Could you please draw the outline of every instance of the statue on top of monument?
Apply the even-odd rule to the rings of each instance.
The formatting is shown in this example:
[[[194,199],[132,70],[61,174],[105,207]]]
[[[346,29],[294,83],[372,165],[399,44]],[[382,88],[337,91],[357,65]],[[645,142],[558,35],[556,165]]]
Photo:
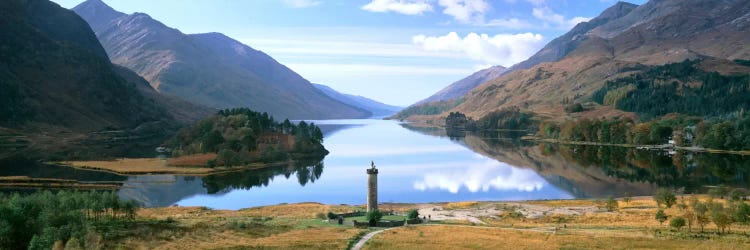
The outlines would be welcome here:
[[[372,169],[376,169],[376,167],[373,160],[372,162],[371,160],[371,167]]]

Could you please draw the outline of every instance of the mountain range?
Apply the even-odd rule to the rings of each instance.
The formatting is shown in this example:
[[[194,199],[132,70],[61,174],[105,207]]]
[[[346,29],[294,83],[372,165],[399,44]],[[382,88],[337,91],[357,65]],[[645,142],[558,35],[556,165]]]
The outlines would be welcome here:
[[[739,64],[734,60],[750,58],[750,21],[750,2],[738,0],[653,0],[640,6],[620,1],[589,21],[577,25],[567,33],[553,40],[529,59],[510,67],[507,72],[498,77],[486,81],[463,96],[460,104],[437,115],[422,119],[439,120],[450,112],[458,111],[477,119],[493,111],[507,107],[517,107],[534,113],[543,119],[558,120],[581,117],[638,116],[614,107],[590,102],[592,94],[601,88],[606,82],[646,70],[650,67],[688,60],[700,60],[699,66],[702,70],[724,74],[747,74],[750,68]],[[565,103],[586,103],[588,107],[585,112],[571,114],[564,112]]]
[[[173,95],[195,103],[218,109],[240,107],[245,107],[272,114],[278,118],[303,119],[360,118],[371,116],[369,111],[343,103],[328,96],[316,88],[307,80],[263,52],[254,49],[220,33],[185,34],[176,29],[171,28],[143,13],[125,14],[117,11],[99,0],[87,0],[72,9],[88,22],[113,63],[129,68],[147,80],[159,93]]]
[[[489,68],[483,69],[446,87],[429,97],[416,103],[417,105],[422,104],[439,101],[446,101],[460,98],[479,85],[484,82],[499,77],[508,71],[504,66],[494,66]]]
[[[396,113],[402,109],[402,107],[395,106],[386,104],[361,96],[342,93],[335,90],[325,85],[319,84],[312,84],[317,88],[330,97],[339,101],[358,108],[371,112],[373,117],[385,117]]]
[[[46,0],[9,0],[0,2],[0,31],[5,35],[0,40],[0,90],[0,126],[20,129],[37,128],[61,128],[68,131],[95,131],[105,129],[130,129],[146,123],[162,121],[170,124],[193,122],[211,110],[186,104],[179,100],[159,95],[137,75],[111,64],[105,51],[86,22],[74,13]]]

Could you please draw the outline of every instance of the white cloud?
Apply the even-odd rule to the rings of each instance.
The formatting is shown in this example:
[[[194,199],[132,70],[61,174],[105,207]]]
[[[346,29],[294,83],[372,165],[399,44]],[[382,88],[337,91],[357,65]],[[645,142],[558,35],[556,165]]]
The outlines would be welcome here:
[[[361,7],[363,8],[361,9],[373,12],[395,12],[407,15],[418,15],[422,14],[426,12],[432,11],[432,5],[425,0],[372,0],[371,2]]]
[[[321,1],[311,0],[282,0],[283,3],[291,7],[296,8],[303,8],[315,6],[321,4]]]
[[[585,22],[590,20],[592,18],[580,17],[576,17],[569,19],[567,19],[563,16],[554,12],[550,8],[546,7],[539,7],[537,8],[533,8],[532,15],[538,19],[551,23],[558,28],[566,30],[572,28],[577,24],[581,22]]]
[[[438,4],[446,9],[442,10],[444,14],[452,16],[456,20],[463,23],[484,23],[484,15],[490,8],[490,7],[485,0],[439,0]]]
[[[422,47],[422,49],[429,51],[445,51],[462,54],[471,59],[479,61],[486,64],[510,66],[526,59],[539,50],[544,44],[544,39],[542,35],[530,33],[510,34],[500,34],[493,36],[482,34],[471,33],[462,38],[455,32],[451,32],[444,36],[432,36],[418,35],[413,37],[413,43]]]

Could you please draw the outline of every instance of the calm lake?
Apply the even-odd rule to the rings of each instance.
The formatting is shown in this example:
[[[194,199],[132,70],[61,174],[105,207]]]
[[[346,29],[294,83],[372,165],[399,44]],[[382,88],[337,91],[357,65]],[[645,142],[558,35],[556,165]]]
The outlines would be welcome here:
[[[750,157],[736,155],[649,151],[618,147],[572,146],[532,143],[519,140],[519,133],[447,134],[444,129],[414,126],[393,121],[377,120],[325,120],[315,122],[325,133],[324,145],[331,153],[321,162],[300,162],[292,166],[280,166],[265,169],[201,177],[162,175],[125,176],[45,165],[33,161],[14,159],[0,160],[0,176],[18,176],[67,178],[82,180],[104,180],[125,182],[118,194],[123,198],[137,200],[145,206],[203,206],[219,209],[234,209],[283,203],[316,202],[331,204],[366,204],[366,169],[373,160],[379,169],[379,202],[432,202],[478,200],[513,200],[598,198],[652,194],[660,186],[675,188],[688,192],[701,192],[708,185],[725,185],[746,188],[750,174]]]

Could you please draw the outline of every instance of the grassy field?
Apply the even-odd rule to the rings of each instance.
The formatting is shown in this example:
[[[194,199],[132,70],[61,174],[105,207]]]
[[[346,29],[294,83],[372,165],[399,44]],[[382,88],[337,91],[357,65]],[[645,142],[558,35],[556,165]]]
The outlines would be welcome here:
[[[611,212],[602,209],[602,202],[594,200],[561,200],[514,202],[469,202],[418,204],[392,204],[400,210],[416,209],[444,211],[448,213],[463,213],[476,216],[480,222],[463,220],[458,217],[421,225],[402,227],[384,231],[366,242],[364,249],[504,249],[510,247],[521,249],[750,249],[750,225],[734,223],[729,233],[719,234],[715,225],[710,222],[701,233],[695,224],[690,232],[685,228],[676,230],[655,220],[656,204],[650,197],[635,197],[628,202],[618,201],[618,210]],[[138,213],[139,220],[147,221],[169,222],[171,226],[156,228],[145,225],[126,232],[111,234],[120,236],[108,238],[107,246],[126,249],[182,249],[186,246],[196,249],[345,249],[370,229],[358,229],[348,225],[330,224],[318,218],[329,212],[340,213],[360,209],[360,206],[328,205],[313,203],[299,203],[250,208],[236,211],[214,210],[198,207],[174,207],[141,209]],[[548,211],[544,216],[529,218],[504,215],[513,212],[533,214],[531,210]],[[685,214],[677,205],[664,210],[670,218]],[[383,219],[404,219],[399,216],[388,216]],[[705,196],[699,196],[703,202],[711,198]],[[575,215],[569,211],[585,211]],[[727,202],[715,198],[715,202]],[[494,215],[486,211],[498,211]]]
[[[382,217],[382,220],[395,221],[401,221],[405,219],[405,217],[404,216],[392,215],[386,215]],[[361,216],[357,217],[353,217],[345,218],[347,221],[351,221],[355,220],[359,222],[366,222],[367,220],[365,216]]]
[[[511,246],[515,249],[687,249],[746,249],[750,246],[746,243],[727,240],[694,240],[669,237],[656,238],[651,235],[645,235],[636,230],[627,232],[613,233],[607,230],[601,231],[592,230],[586,231],[559,231],[555,233],[507,228],[446,225],[436,225],[432,226],[409,226],[387,231],[377,235],[366,244],[364,249],[506,249]]]
[[[347,211],[350,207],[324,205],[315,203],[302,203],[245,209],[237,211],[215,210],[198,207],[174,207],[141,209],[138,213],[138,219],[146,221],[172,221],[173,227],[154,230],[142,226],[127,232],[121,232],[121,236],[110,240],[107,245],[114,248],[133,249],[184,249],[188,246],[192,249],[335,249],[345,249],[351,240],[365,230],[328,223],[315,218],[319,213]]]
[[[750,249],[750,225],[734,223],[730,233],[718,234],[717,226],[710,222],[701,233],[695,224],[689,233],[686,227],[679,231],[668,226],[668,221],[662,224],[655,220],[656,204],[651,197],[634,197],[630,202],[618,201],[619,208],[611,213],[603,209],[581,214],[550,214],[538,218],[508,217],[501,215],[481,218],[483,224],[459,225],[432,225],[404,227],[383,232],[368,241],[364,249],[500,249],[510,246],[520,249],[709,249]],[[542,207],[554,209],[570,208],[603,207],[602,201],[590,200],[551,200],[513,203],[495,202],[464,202],[443,204],[442,208],[454,210],[479,210],[497,208],[502,208],[506,212],[527,212],[535,207]],[[684,211],[676,206],[663,210],[670,218],[683,215]],[[700,195],[700,200],[705,201],[711,198]],[[726,203],[726,200],[714,199],[715,202]]]

